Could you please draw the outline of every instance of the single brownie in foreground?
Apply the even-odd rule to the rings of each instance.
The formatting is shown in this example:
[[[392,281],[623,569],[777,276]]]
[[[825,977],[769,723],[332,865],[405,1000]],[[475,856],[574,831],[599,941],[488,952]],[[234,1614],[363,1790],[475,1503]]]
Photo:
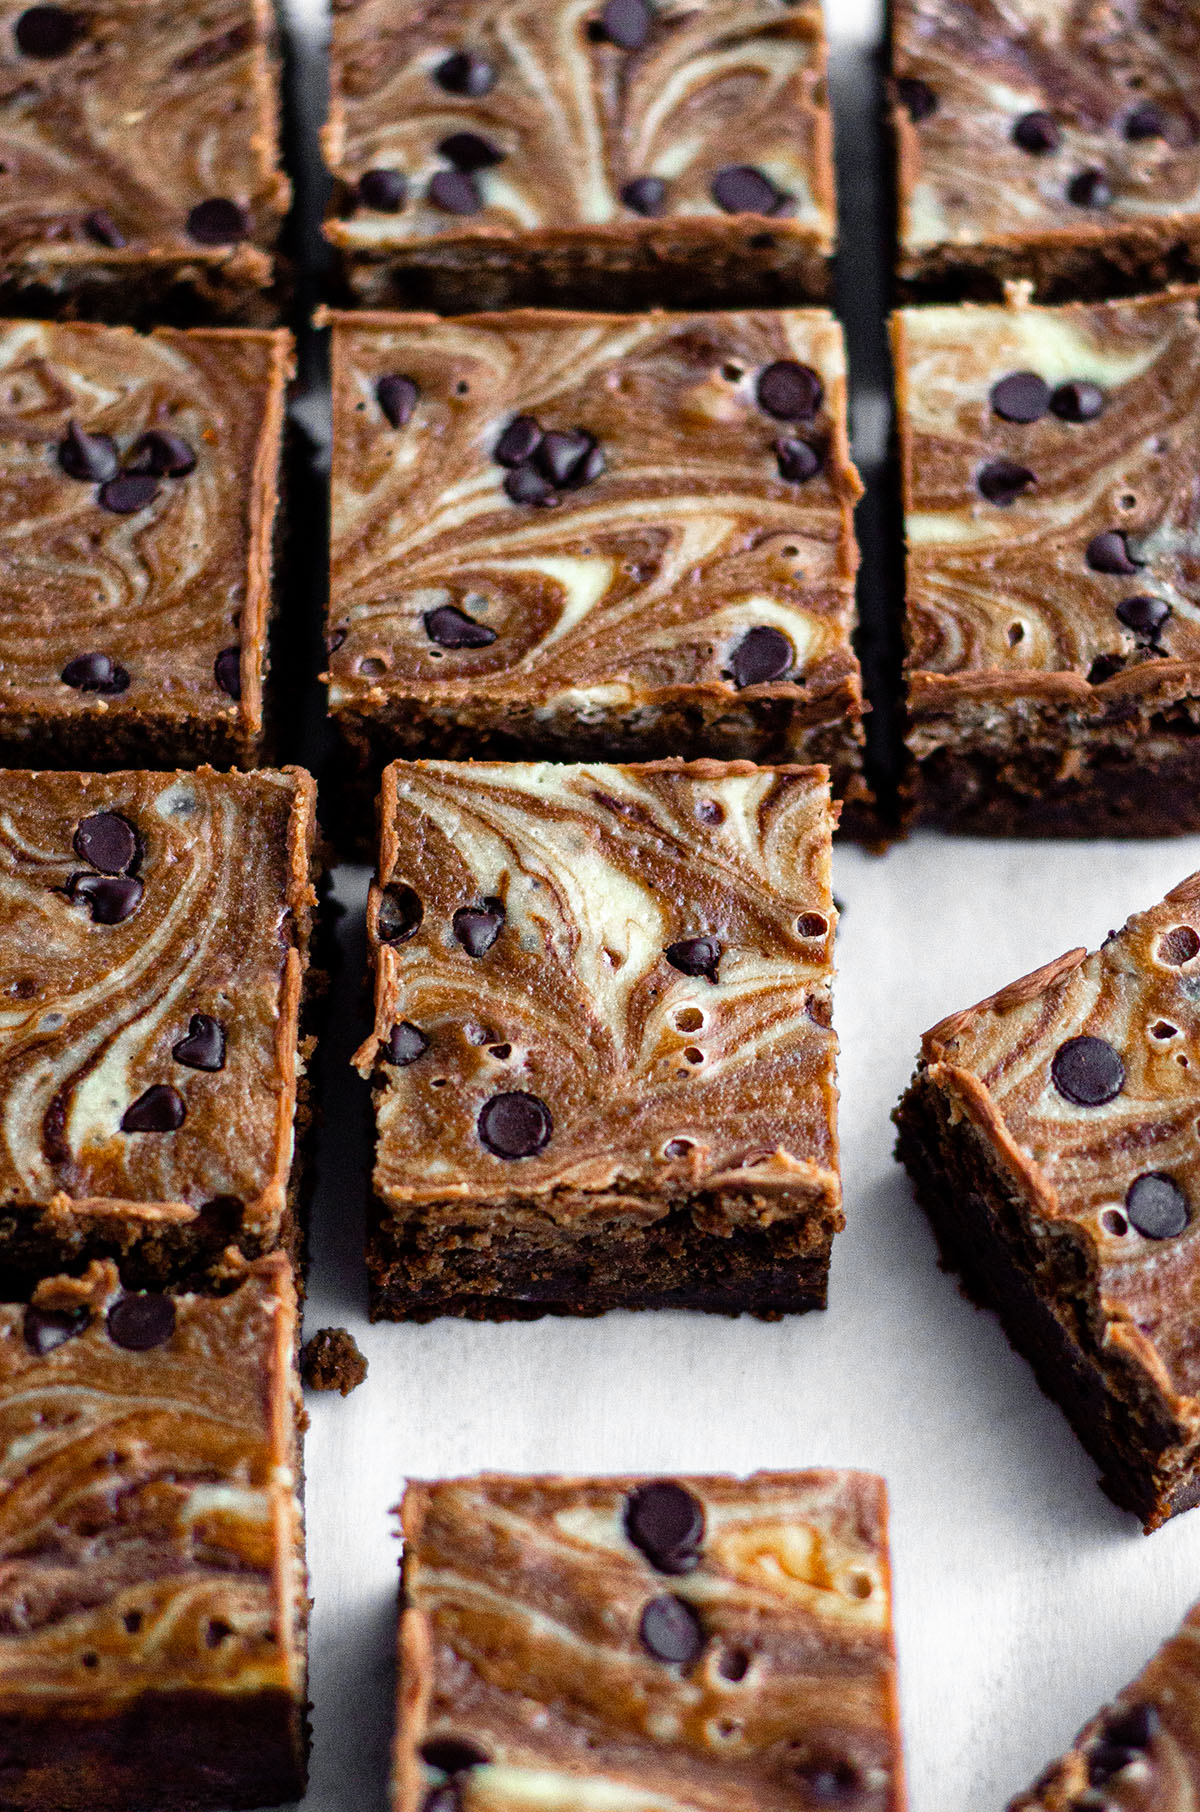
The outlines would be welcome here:
[[[296,1297],[287,1260],[280,1254],[254,1262],[233,1292],[220,1298],[123,1293],[113,1263],[96,1261],[83,1277],[42,1281],[29,1304],[0,1304],[0,1803],[13,1812],[198,1812],[280,1803],[303,1792],[307,1743],[306,1662],[307,1587],[300,1502],[299,1394],[294,1361]]]
[[[128,328],[0,321],[0,550],[5,578],[0,596],[0,759],[11,766],[188,766],[206,760],[252,766],[263,759],[268,620],[271,615],[281,442],[293,344],[287,333],[249,330],[159,330],[145,337]]]
[[[904,1812],[884,1481],[860,1472],[814,1471],[680,1479],[513,1477],[497,1475],[408,1486],[401,1509],[404,1550],[393,1812],[567,1812],[676,1807],[695,1812],[804,1812],[835,1806],[846,1812]]]
[[[824,1306],[831,1240],[842,1225],[830,993],[835,916],[830,889],[831,810],[826,770],[697,763],[623,767],[424,763],[394,765],[384,776],[380,870],[367,913],[376,965],[376,1026],[355,1061],[374,1082],[377,1131],[374,1208],[367,1245],[373,1316],[425,1320],[442,1313],[497,1318],[670,1306],[771,1315]]]
[[[0,310],[124,320],[244,320],[267,323],[278,316],[275,252],[291,189],[279,166],[278,85],[271,0],[102,0],[102,4],[0,4]]]
[[[0,773],[0,1290],[22,1296],[38,1276],[100,1256],[119,1257],[126,1284],[219,1274],[230,1245],[251,1257],[281,1245],[298,1257],[301,1165],[295,1146],[309,1119],[304,1067],[313,1045],[302,1021],[314,904],[314,783],[302,770],[221,775],[205,769],[192,773]]]
[[[1149,298],[1092,305],[919,308],[900,312],[894,324],[907,540],[907,687],[916,808],[923,818],[951,829],[988,834],[1158,836],[1200,829],[1200,490],[1200,292],[1189,289]]]
[[[927,1032],[917,1073],[897,1111],[898,1151],[950,1265],[976,1300],[996,1310],[1014,1347],[1032,1363],[1042,1388],[1059,1403],[1102,1471],[1102,1483],[1114,1501],[1141,1517],[1148,1531],[1200,1501],[1200,1355],[1195,1336],[1195,1288],[1200,1232],[1200,1152],[1196,1138],[1200,1077],[1195,1061],[1200,1022],[1200,877],[1193,875],[1150,911],[1134,916],[1092,956],[1079,948]]]
[[[687,756],[828,762],[839,794],[860,790],[862,681],[851,643],[857,559],[852,509],[862,491],[847,448],[845,358],[840,326],[824,310],[641,318],[529,312],[446,321],[424,316],[334,316],[333,576],[329,609],[330,707],[373,799],[381,765],[398,755],[431,754],[627,759]]]
[[[627,308],[824,300],[831,294],[836,215],[825,31],[817,0],[516,0],[361,0],[334,11],[331,112],[324,145],[335,185],[327,230],[354,300],[373,306],[425,306],[448,312],[534,303]]]
[[[900,280],[910,296],[999,298],[1006,279],[1030,279],[1043,301],[1111,295],[1200,275],[1200,17],[1190,0],[993,0],[890,0],[892,55],[892,122],[896,146]]]

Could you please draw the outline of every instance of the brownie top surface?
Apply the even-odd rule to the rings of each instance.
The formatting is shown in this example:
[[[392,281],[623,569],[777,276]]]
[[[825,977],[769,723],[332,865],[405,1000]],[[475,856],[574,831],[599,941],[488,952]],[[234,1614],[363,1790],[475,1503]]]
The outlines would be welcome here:
[[[326,148],[340,184],[342,217],[330,226],[335,239],[361,253],[449,235],[526,235],[561,229],[626,232],[661,223],[696,229],[741,213],[770,216],[782,231],[803,229],[831,250],[834,228],[832,160],[821,8],[816,0],[604,0],[361,0],[335,13],[333,45],[334,111]]]
[[[898,1756],[884,1486],[870,1474],[818,1471],[737,1478],[480,1478],[410,1486],[403,1505],[405,1620],[401,1641],[402,1708],[397,1754],[397,1812],[415,1812],[447,1775],[465,1789],[465,1803],[504,1812],[531,1807],[685,1807],[700,1812],[789,1812],[800,1806],[836,1805],[850,1812],[894,1812],[904,1803]]]
[[[245,242],[272,247],[288,202],[288,183],[276,170],[275,77],[268,53],[269,0],[87,0],[87,5],[0,5],[0,252],[5,262],[25,258],[66,269],[102,263],[133,266],[162,255],[197,261],[226,260]]]
[[[1132,226],[1157,227],[1169,236],[1174,220],[1200,215],[1200,14],[1176,0],[925,0],[892,0],[894,69],[901,144],[900,236],[907,251],[1050,235],[1079,242]]]
[[[747,764],[608,766],[397,764],[384,775],[382,878],[368,917],[379,950],[375,1033],[358,1056],[363,1072],[381,1071],[376,1184],[387,1202],[454,1201],[456,1215],[536,1194],[556,1216],[579,1212],[578,1193],[625,1188],[634,1194],[724,1189],[770,1195],[808,1187],[837,1203],[835,1051],[829,1004],[834,918],[829,878],[831,817],[826,769],[756,769]]]
[[[714,697],[777,693],[817,713],[831,696],[859,696],[858,668],[850,643],[856,562],[851,509],[860,491],[846,443],[844,354],[840,328],[825,311],[596,318],[528,312],[468,318],[339,317],[334,334],[333,580],[330,607],[331,699],[335,709],[371,709],[395,694],[467,702],[483,690],[501,700],[614,711],[700,688]]]
[[[1195,1337],[1196,1276],[1200,1255],[1200,1150],[1196,1135],[1200,1080],[1193,1056],[1200,1038],[1200,876],[1192,876],[1150,911],[1135,915],[1092,956],[1079,949],[931,1030],[924,1039],[924,1060],[970,1103],[973,1116],[1024,1184],[1028,1211],[1042,1222],[1069,1228],[1081,1243],[1107,1340],[1151,1372],[1169,1397],[1200,1398],[1200,1356]]]
[[[937,686],[922,689],[922,675],[952,676],[968,689],[1037,692],[1097,705],[1171,684],[1184,691],[1200,654],[1200,501],[1195,476],[1200,460],[1200,316],[1197,291],[1183,289],[1160,297],[1095,305],[915,308],[900,312],[895,329],[906,505],[908,666],[918,702],[943,696]]]
[[[0,773],[0,1125],[0,1200],[13,1204],[137,1203],[183,1220],[210,1203],[243,1209],[246,1228],[261,1232],[279,1219],[291,1158],[301,954],[309,920],[308,841],[313,805],[312,781],[298,770],[220,775],[204,768],[195,773]]]
[[[147,713],[174,721],[198,718],[261,728],[264,625],[269,604],[276,469],[292,343],[286,333],[162,329],[145,336],[128,329],[4,320],[0,325],[0,534],[5,580],[0,609],[0,702],[5,710],[50,717]]]
[[[125,1295],[111,1262],[95,1262],[82,1279],[58,1277],[39,1284],[31,1305],[0,1304],[0,1710],[9,1716],[61,1706],[119,1711],[124,1701],[147,1690],[203,1689],[221,1694],[294,1686],[301,1668],[291,1637],[297,1584],[299,1518],[293,1491],[293,1385],[290,1377],[296,1306],[288,1261],[278,1255],[257,1261],[241,1284],[225,1297]]]

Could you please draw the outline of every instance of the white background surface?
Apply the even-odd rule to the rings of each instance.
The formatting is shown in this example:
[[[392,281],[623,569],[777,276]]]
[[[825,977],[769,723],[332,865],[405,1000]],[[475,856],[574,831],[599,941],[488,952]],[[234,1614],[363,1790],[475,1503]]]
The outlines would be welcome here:
[[[363,875],[341,874],[344,960],[325,1058],[328,1088],[307,1326],[349,1325],[371,1363],[367,1383],[348,1399],[312,1397],[307,1453],[314,1729],[310,1812],[381,1812],[385,1804],[397,1556],[389,1515],[406,1478],[480,1470],[694,1471],[831,1464],[878,1469],[890,1485],[903,1709],[913,1812],[999,1812],[1100,1704],[1132,1675],[1200,1591],[1200,1513],[1185,1517],[1148,1539],[1097,1490],[1094,1468],[990,1318],[970,1308],[937,1267],[932,1239],[891,1156],[890,1112],[909,1075],[923,1028],[1079,942],[1090,945],[1200,864],[1200,838],[1153,844],[1010,844],[951,841],[924,834],[879,859],[845,847],[835,854],[836,887],[845,909],[837,944],[846,1230],[835,1243],[829,1311],[771,1325],[670,1312],[500,1326],[445,1321],[424,1327],[367,1324],[361,1259],[365,1091],[345,1066],[359,1035]],[[878,28],[872,0],[827,0],[834,40],[866,44]],[[879,398],[858,397],[855,420],[879,444]],[[298,0],[297,11],[320,30],[316,0]]]

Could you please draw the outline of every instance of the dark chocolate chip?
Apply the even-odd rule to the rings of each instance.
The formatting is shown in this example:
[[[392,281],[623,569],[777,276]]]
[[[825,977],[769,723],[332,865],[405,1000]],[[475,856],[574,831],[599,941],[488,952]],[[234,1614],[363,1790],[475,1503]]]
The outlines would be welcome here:
[[[461,907],[453,914],[452,927],[454,937],[469,955],[476,958],[482,957],[496,941],[506,921],[506,912],[502,900],[490,896],[478,907]]]
[[[102,811],[84,818],[76,828],[73,838],[73,846],[77,855],[104,875],[123,875],[132,867],[138,854],[138,837],[133,825],[121,813]]]
[[[722,951],[721,943],[713,936],[702,936],[676,941],[665,948],[664,955],[673,968],[688,976],[703,976],[715,984],[718,978],[718,967]]]
[[[977,478],[978,489],[985,499],[997,507],[1006,508],[1014,504],[1022,494],[1037,483],[1035,475],[1028,467],[1006,459],[998,459],[987,464],[979,472]]]
[[[551,1137],[553,1125],[550,1109],[536,1096],[523,1090],[495,1094],[485,1103],[478,1116],[477,1131],[481,1143],[496,1156],[510,1160],[528,1158],[543,1149]]]
[[[147,432],[141,436],[123,462],[125,472],[178,478],[188,475],[196,467],[196,455],[190,444],[182,437],[168,431],[155,429]]]
[[[26,1346],[39,1357],[43,1357],[72,1338],[84,1332],[90,1323],[90,1311],[85,1307],[63,1311],[42,1309],[31,1305],[25,1309],[23,1320],[23,1336]]]
[[[1088,544],[1085,555],[1087,563],[1093,570],[1103,574],[1126,576],[1135,573],[1143,563],[1134,560],[1130,552],[1126,536],[1123,532],[1111,530],[1098,533]]]
[[[190,237],[199,244],[213,247],[239,243],[250,235],[251,225],[247,210],[235,200],[223,197],[212,197],[196,205],[188,215],[187,230]]]
[[[70,477],[81,482],[99,483],[115,477],[119,469],[119,459],[114,441],[109,436],[88,434],[73,418],[68,424],[67,432],[57,451],[58,462],[62,470]]]
[[[431,1739],[422,1744],[420,1754],[427,1765],[449,1774],[457,1774],[487,1763],[489,1758],[486,1752],[470,1741],[452,1736]]]
[[[655,1658],[669,1664],[689,1665],[695,1661],[705,1646],[706,1637],[698,1615],[691,1605],[674,1595],[666,1594],[650,1601],[645,1607],[640,1620],[639,1633],[644,1647]]]
[[[196,1013],[191,1016],[188,1033],[172,1046],[172,1055],[176,1061],[187,1067],[206,1072],[218,1072],[224,1068],[226,1052],[226,1035],[223,1025],[212,1016],[204,1013]]]
[[[1091,421],[1099,417],[1105,406],[1106,399],[1104,391],[1094,383],[1076,380],[1067,382],[1057,387],[1050,398],[1050,408],[1057,417],[1066,422],[1077,424]]]
[[[576,429],[568,431],[551,430],[543,435],[536,453],[535,462],[544,477],[556,488],[576,488],[582,481],[582,470],[597,446],[594,437],[585,431]]]
[[[731,214],[746,213],[768,215],[775,213],[785,199],[782,193],[764,173],[752,166],[726,166],[716,174],[711,187],[713,198],[724,211]]]
[[[756,399],[759,407],[776,420],[807,422],[812,421],[820,411],[824,396],[824,386],[818,374],[811,368],[794,360],[780,360],[769,365],[760,373],[756,387]]]
[[[146,473],[121,473],[100,486],[98,500],[101,506],[113,513],[125,515],[137,513],[148,506],[157,497],[159,488],[157,480]]]
[[[1034,423],[1044,416],[1050,406],[1051,395],[1049,387],[1038,374],[1030,371],[1020,371],[1011,373],[996,383],[991,392],[991,405],[995,414],[1005,421],[1023,424]]]
[[[1101,1739],[1095,1739],[1087,1746],[1086,1753],[1089,1785],[1095,1787],[1107,1784],[1139,1758],[1138,1752]]]
[[[389,169],[370,169],[362,175],[357,184],[357,199],[366,207],[376,212],[397,213],[402,210],[407,199],[409,186],[407,177],[401,172]]]
[[[493,167],[504,160],[505,153],[479,134],[467,131],[460,131],[449,135],[438,143],[438,150],[457,170],[468,173]]]
[[[406,884],[393,884],[383,890],[377,911],[376,932],[381,942],[391,944],[403,943],[415,935],[423,920],[424,910],[420,897],[412,887]]]
[[[1125,669],[1126,659],[1122,654],[1110,653],[1098,656],[1090,665],[1087,676],[1089,684],[1098,685],[1103,683]]]
[[[214,678],[219,688],[235,701],[239,701],[242,695],[241,672],[241,655],[239,647],[231,646],[220,651],[214,661]]]
[[[775,441],[774,447],[780,476],[787,482],[801,484],[809,481],[822,471],[824,464],[824,455],[821,450],[798,438],[789,437]]]
[[[805,913],[798,916],[796,923],[796,929],[799,936],[805,938],[823,937],[827,934],[829,927],[828,921],[824,915],[819,913]]]
[[[621,48],[632,50],[642,48],[651,33],[653,15],[646,0],[607,0],[600,17],[600,25],[604,37]]]
[[[456,170],[436,171],[429,184],[428,196],[431,203],[442,211],[458,215],[472,215],[480,211],[483,205],[483,200],[474,176],[466,172]]]
[[[663,179],[653,176],[643,176],[631,180],[621,189],[621,200],[626,207],[641,216],[651,218],[660,216],[664,210],[668,187]]]
[[[755,685],[773,683],[785,679],[794,662],[794,649],[787,637],[774,626],[760,625],[750,629],[733,652],[730,662],[730,672],[735,685],[740,689]]]
[[[1052,115],[1043,111],[1032,111],[1017,120],[1012,131],[1013,142],[1021,149],[1032,155],[1044,155],[1057,149],[1061,142],[1061,129]]]
[[[1150,1747],[1160,1727],[1160,1719],[1156,1706],[1146,1703],[1140,1703],[1119,1709],[1109,1714],[1105,1721],[1105,1734],[1109,1740],[1123,1747],[1144,1751]]]
[[[1170,605],[1164,600],[1148,595],[1137,595],[1124,600],[1116,606],[1115,614],[1120,621],[1140,638],[1151,642],[1157,639],[1163,627],[1172,614]]]
[[[920,123],[933,115],[938,109],[938,98],[932,87],[922,79],[914,77],[898,77],[894,85],[898,100],[908,113],[913,123]]]
[[[450,53],[433,71],[434,78],[447,92],[479,98],[487,94],[496,82],[496,71],[484,57],[467,51]]]
[[[1125,1198],[1125,1207],[1129,1221],[1139,1233],[1148,1238],[1159,1240],[1175,1237],[1184,1232],[1189,1220],[1188,1200],[1184,1192],[1172,1177],[1162,1172],[1147,1172],[1138,1176],[1130,1186]]]
[[[1128,141],[1135,142],[1168,138],[1168,119],[1153,102],[1144,102],[1137,107],[1126,117],[1125,134]]]
[[[478,648],[489,646],[496,641],[496,632],[471,618],[456,605],[443,605],[423,614],[423,621],[426,633],[430,640],[442,647],[449,649]]]
[[[99,924],[115,925],[130,917],[140,904],[144,891],[143,883],[135,877],[77,873],[71,876],[67,884],[67,895],[72,902],[82,899],[88,907],[92,921]]]
[[[393,1026],[383,1047],[384,1060],[397,1067],[405,1067],[417,1061],[430,1047],[430,1038],[410,1021],[402,1021]]]
[[[14,30],[14,36],[18,48],[24,55],[42,60],[51,60],[66,55],[81,34],[81,23],[65,8],[53,5],[39,5],[26,10],[17,19]]]
[[[127,243],[126,238],[107,212],[100,210],[87,215],[82,222],[83,231],[92,241],[110,249],[123,249]]]
[[[144,1091],[126,1110],[121,1121],[121,1131],[136,1133],[157,1133],[178,1130],[186,1119],[186,1104],[177,1090],[171,1085],[155,1084]]]
[[[504,490],[511,501],[520,505],[545,508],[557,507],[561,501],[550,482],[528,461],[509,470],[504,481]]]
[[[1181,924],[1167,933],[1158,942],[1156,953],[1158,960],[1166,966],[1181,967],[1195,958],[1200,951],[1200,937],[1191,926]]]
[[[73,658],[63,669],[60,677],[63,683],[76,690],[112,695],[122,693],[128,688],[130,681],[128,672],[105,653],[93,652]]]
[[[403,428],[412,417],[419,395],[418,386],[412,378],[399,374],[389,374],[380,378],[376,386],[375,394],[382,412],[391,426],[396,429]]]
[[[1125,1067],[1119,1054],[1106,1040],[1086,1035],[1072,1038],[1059,1047],[1052,1062],[1051,1073],[1055,1087],[1064,1098],[1076,1105],[1090,1107],[1102,1105],[1114,1099],[1122,1090],[1125,1080]]]
[[[542,439],[542,431],[535,417],[523,414],[517,416],[506,426],[494,448],[493,459],[503,467],[512,468],[522,465],[534,455]]]
[[[1092,209],[1104,209],[1111,206],[1114,198],[1111,186],[1104,172],[1099,169],[1091,168],[1078,173],[1067,185],[1067,197],[1077,207]]]
[[[696,1568],[705,1530],[704,1508],[692,1492],[672,1480],[650,1481],[635,1489],[626,1500],[624,1526],[628,1538],[657,1570],[672,1575],[682,1574]]]
[[[176,1306],[171,1297],[155,1293],[138,1293],[123,1296],[109,1309],[106,1321],[108,1334],[115,1344],[129,1351],[143,1352],[164,1344],[173,1336],[176,1324]]]

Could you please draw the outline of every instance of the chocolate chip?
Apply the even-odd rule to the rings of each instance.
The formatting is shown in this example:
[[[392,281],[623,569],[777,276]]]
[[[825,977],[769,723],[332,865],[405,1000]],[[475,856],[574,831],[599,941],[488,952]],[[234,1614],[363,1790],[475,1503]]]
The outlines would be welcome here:
[[[124,461],[124,470],[128,473],[148,474],[158,477],[183,477],[192,472],[196,465],[196,455],[190,444],[180,436],[164,430],[150,430],[140,437]]]
[[[1018,371],[1008,375],[995,384],[991,392],[991,406],[996,415],[1008,422],[1026,424],[1036,422],[1044,416],[1050,406],[1050,388],[1038,374],[1028,371]]]
[[[711,187],[713,198],[724,211],[731,214],[746,213],[772,215],[787,198],[763,172],[752,166],[726,166],[716,174]]]
[[[423,614],[423,621],[426,633],[431,641],[446,649],[481,648],[496,642],[496,632],[471,618],[456,605],[443,605]]]
[[[1125,669],[1126,661],[1125,656],[1114,653],[1099,655],[1090,665],[1087,677],[1089,684],[1098,685],[1103,683]]]
[[[100,872],[109,875],[123,875],[130,869],[138,855],[138,840],[136,831],[130,821],[117,812],[103,811],[88,816],[78,824],[73,837],[73,847],[78,856]]]
[[[932,87],[922,79],[914,77],[898,77],[895,83],[895,89],[898,100],[908,113],[913,123],[920,123],[933,115],[938,109],[938,98]]]
[[[796,1776],[805,1786],[808,1798],[819,1806],[841,1807],[850,1805],[859,1798],[863,1784],[862,1776],[853,1763],[839,1759],[821,1758],[803,1763],[794,1770]]]
[[[39,5],[28,9],[19,16],[15,24],[14,35],[18,49],[27,56],[42,60],[56,59],[66,54],[80,36],[81,28],[79,21],[66,9],[53,5]]]
[[[133,877],[124,876],[118,877],[78,873],[71,876],[67,884],[67,896],[72,902],[83,900],[88,907],[93,923],[115,925],[130,917],[140,904],[144,891],[143,882]]]
[[[667,193],[667,184],[656,176],[643,176],[631,180],[621,189],[621,199],[624,205],[641,216],[651,218],[660,216],[664,210]]]
[[[1071,381],[1056,387],[1050,399],[1050,408],[1057,417],[1066,422],[1077,424],[1095,420],[1104,410],[1106,399],[1104,391],[1094,383],[1083,381]]]
[[[1125,1199],[1126,1213],[1131,1224],[1145,1237],[1157,1240],[1175,1237],[1183,1232],[1189,1221],[1188,1199],[1174,1178],[1163,1172],[1146,1172],[1137,1177],[1130,1186]]]
[[[1089,1785],[1095,1787],[1107,1784],[1139,1758],[1138,1753],[1100,1738],[1094,1740],[1086,1746]]]
[[[1092,209],[1106,209],[1113,203],[1113,193],[1104,171],[1092,168],[1076,174],[1067,185],[1067,198],[1078,207]]]
[[[632,50],[641,48],[649,37],[654,17],[646,0],[607,0],[600,17],[600,27],[605,38],[622,48]]]
[[[1036,484],[1036,477],[1028,467],[1006,459],[998,459],[987,464],[978,473],[977,486],[984,498],[997,507],[1007,508],[1014,504],[1023,493]]]
[[[109,1309],[106,1321],[108,1334],[114,1343],[126,1350],[138,1352],[146,1351],[166,1343],[174,1334],[176,1323],[176,1308],[172,1297],[154,1293],[139,1293],[123,1296]]]
[[[1153,103],[1146,101],[1133,110],[1127,117],[1125,124],[1125,137],[1132,142],[1168,138],[1168,123],[1162,111]]]
[[[436,172],[430,181],[428,195],[430,202],[440,210],[458,215],[472,215],[480,211],[483,205],[483,199],[474,177],[470,173],[454,170]]]
[[[122,693],[128,688],[130,681],[128,672],[106,654],[94,652],[73,658],[63,669],[60,676],[63,683],[77,690],[112,695]]]
[[[827,934],[829,927],[828,921],[824,915],[819,913],[805,913],[798,916],[796,923],[796,929],[799,936],[803,938],[810,938],[823,937]]]
[[[178,1091],[172,1085],[156,1084],[148,1088],[126,1110],[121,1121],[121,1131],[137,1133],[157,1133],[178,1130],[184,1122],[186,1115],[186,1105]]]
[[[530,463],[526,462],[511,469],[504,479],[504,489],[511,501],[520,505],[547,508],[557,507],[561,501],[550,482]]]
[[[544,477],[556,488],[577,488],[584,480],[583,473],[597,449],[595,438],[585,430],[567,431],[552,430],[542,435],[534,461]]]
[[[1156,641],[1163,627],[1172,614],[1170,605],[1164,600],[1149,595],[1137,595],[1124,600],[1116,606],[1115,616],[1141,639],[1151,642]]]
[[[88,434],[73,418],[68,424],[66,435],[57,450],[58,464],[69,477],[82,482],[99,483],[114,477],[119,469],[119,460],[115,444],[110,436]]]
[[[1146,1702],[1122,1708],[1109,1714],[1105,1721],[1105,1733],[1108,1740],[1127,1748],[1144,1751],[1150,1747],[1160,1727],[1160,1718],[1156,1707]]]
[[[730,662],[730,673],[735,685],[740,689],[755,685],[778,682],[786,677],[794,662],[794,649],[787,637],[773,626],[761,625],[750,629],[733,652]]]
[[[26,1346],[39,1357],[45,1356],[69,1340],[83,1333],[90,1323],[90,1311],[85,1307],[63,1311],[42,1309],[30,1304],[25,1310],[23,1320],[23,1336]]]
[[[487,94],[496,82],[496,71],[484,57],[467,51],[458,51],[447,56],[433,71],[434,78],[447,92],[479,98]]]
[[[426,1764],[449,1774],[456,1774],[487,1763],[489,1758],[485,1751],[469,1741],[451,1736],[431,1739],[422,1744],[420,1753]]]
[[[148,506],[157,497],[159,488],[157,480],[147,474],[135,473],[122,473],[103,484],[98,491],[98,500],[101,506],[113,513],[125,515],[137,513]]]
[[[423,920],[423,905],[419,896],[413,888],[406,884],[392,884],[383,890],[376,917],[377,936],[382,943],[395,944],[405,942],[415,934]]]
[[[1059,1047],[1052,1062],[1051,1075],[1055,1087],[1064,1098],[1076,1105],[1090,1107],[1102,1105],[1114,1099],[1122,1090],[1125,1080],[1125,1067],[1119,1054],[1106,1040],[1086,1035],[1072,1038]]]
[[[718,978],[718,967],[722,951],[721,943],[711,935],[676,941],[665,948],[664,955],[671,966],[687,976],[703,976],[714,984]]]
[[[237,201],[223,197],[214,197],[197,204],[189,213],[187,223],[188,235],[198,243],[209,247],[239,243],[249,236],[251,225],[247,210]]]
[[[798,438],[777,439],[774,447],[780,476],[787,482],[801,484],[809,481],[822,471],[824,464],[824,455],[821,450]]]
[[[172,1046],[172,1055],[176,1061],[187,1067],[206,1072],[219,1072],[224,1068],[226,1052],[226,1033],[220,1022],[209,1014],[196,1013],[191,1016],[188,1033]]]
[[[375,395],[381,410],[390,425],[396,429],[403,428],[412,417],[419,395],[418,386],[412,378],[398,374],[387,374],[379,379],[375,388]]]
[[[1061,129],[1052,115],[1043,111],[1033,111],[1016,120],[1012,133],[1013,142],[1020,148],[1031,155],[1042,155],[1052,152],[1058,148],[1061,142]]]
[[[451,921],[454,938],[471,957],[481,958],[495,943],[506,920],[506,912],[502,900],[490,896],[478,907],[463,907],[456,910]]]
[[[1111,530],[1097,534],[1088,544],[1085,557],[1088,565],[1094,570],[1103,574],[1127,576],[1136,572],[1143,563],[1133,559],[1129,549],[1126,536],[1123,532]]]
[[[235,701],[239,701],[242,695],[241,670],[241,655],[239,647],[231,646],[220,651],[214,662],[214,678],[219,688]]]
[[[1171,967],[1181,967],[1195,958],[1200,951],[1200,937],[1191,926],[1181,925],[1166,933],[1158,942],[1156,953],[1159,962]]]
[[[493,459],[502,466],[511,468],[521,465],[533,456],[541,442],[542,431],[535,417],[522,414],[512,419],[502,433],[494,448]]]
[[[438,150],[457,170],[468,173],[492,167],[503,161],[505,154],[489,141],[478,134],[467,131],[460,131],[449,135],[438,143]]]
[[[357,195],[361,204],[377,212],[397,213],[402,210],[407,199],[409,186],[407,177],[401,172],[389,169],[371,169],[362,175],[357,184]]]
[[[126,238],[106,211],[95,211],[84,218],[82,222],[83,232],[94,242],[110,249],[123,249],[127,243]]]
[[[650,1601],[643,1610],[639,1627],[639,1635],[644,1647],[655,1658],[669,1664],[691,1665],[704,1649],[706,1638],[699,1617],[691,1606],[676,1596],[667,1594]]]
[[[678,1483],[665,1480],[649,1482],[635,1489],[626,1500],[624,1526],[628,1538],[658,1571],[676,1575],[693,1570],[698,1563],[705,1527],[703,1506],[694,1494]]]
[[[430,1047],[430,1038],[411,1022],[402,1021],[393,1026],[383,1047],[383,1056],[387,1062],[397,1067],[405,1067],[417,1061]]]
[[[760,373],[756,386],[756,401],[762,410],[777,420],[807,422],[812,421],[820,411],[824,396],[824,386],[817,372],[808,366],[792,360],[780,360],[769,365]]]
[[[500,1158],[514,1160],[529,1157],[543,1149],[550,1139],[553,1128],[552,1116],[547,1106],[535,1095],[520,1090],[494,1095],[485,1103],[478,1116],[477,1130],[480,1141],[487,1149]]]

